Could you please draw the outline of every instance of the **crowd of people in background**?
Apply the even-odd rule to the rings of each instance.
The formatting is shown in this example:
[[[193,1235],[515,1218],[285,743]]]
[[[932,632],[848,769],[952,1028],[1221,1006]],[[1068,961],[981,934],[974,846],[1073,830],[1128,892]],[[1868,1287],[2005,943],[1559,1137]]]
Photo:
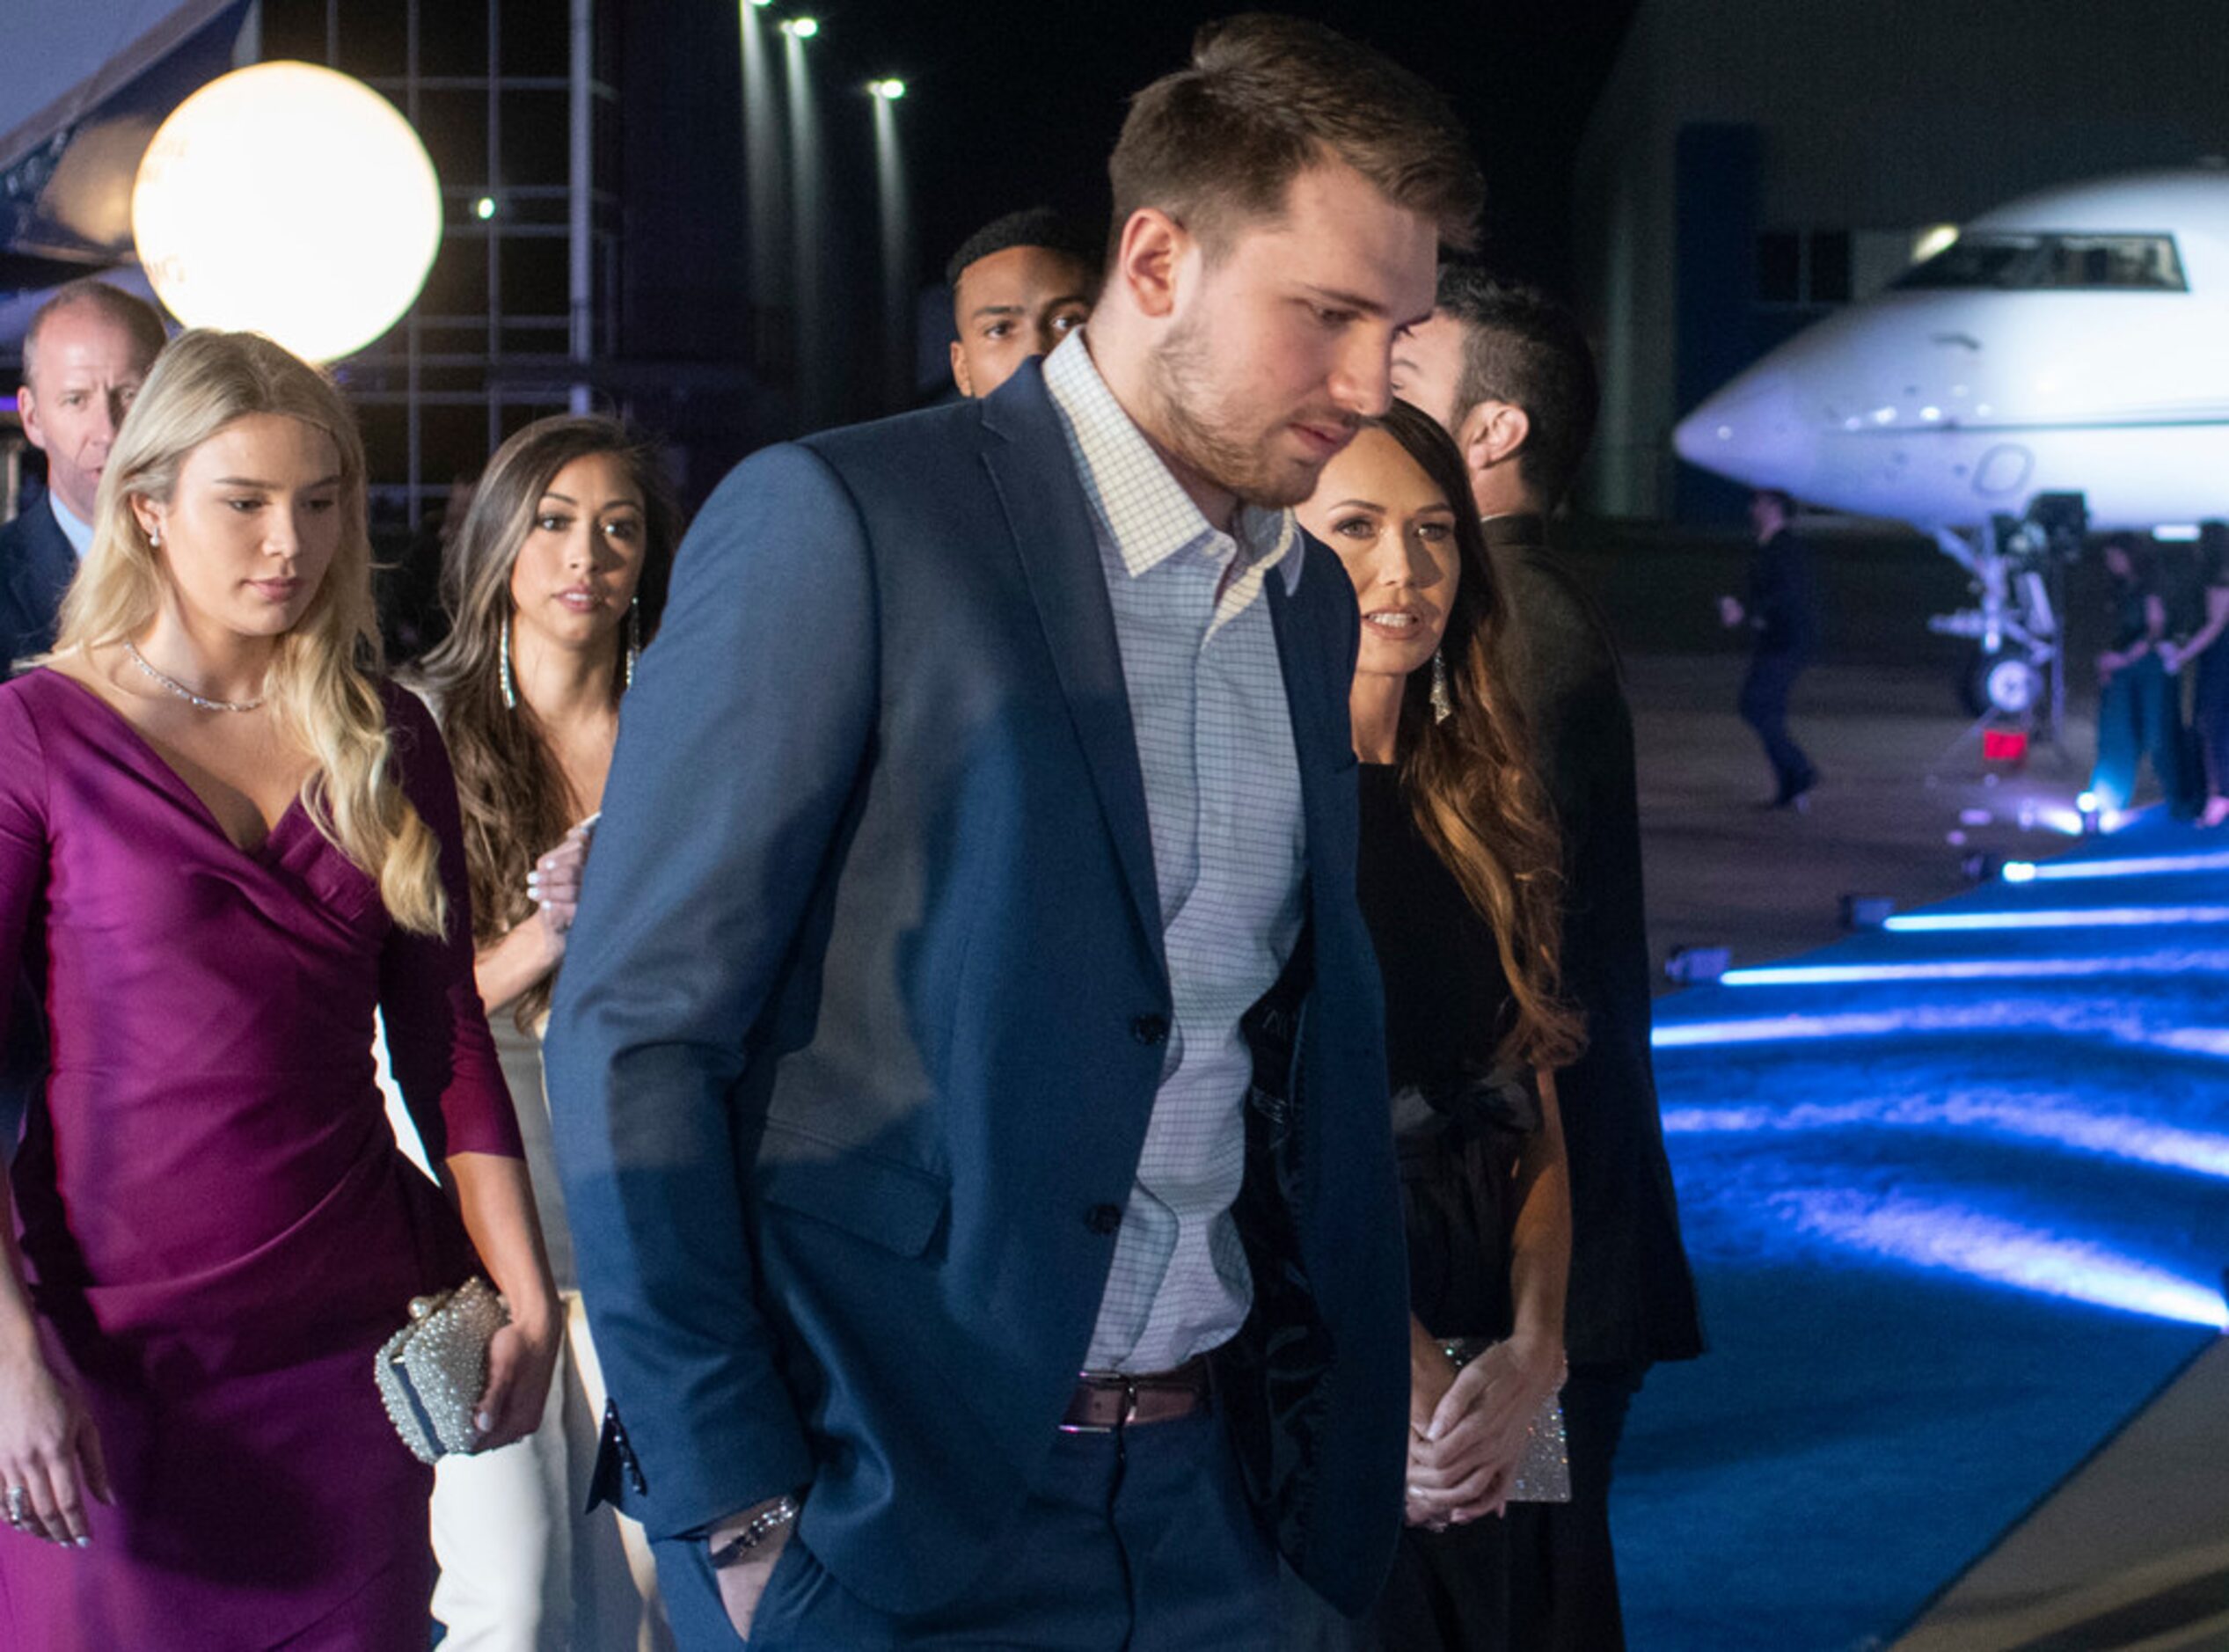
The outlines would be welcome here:
[[[764,451],[723,483],[687,536],[656,445],[609,417],[539,420],[465,479],[380,637],[359,436],[331,381],[256,334],[186,332],[97,280],[61,288],[29,324],[18,404],[47,489],[1,532],[0,947],[10,973],[0,1088],[13,1157],[0,1209],[0,1628],[19,1646],[388,1647],[557,1648],[980,1644],[1612,1650],[1623,1644],[1608,1496],[1625,1417],[1652,1364],[1703,1351],[1654,1089],[1632,716],[1611,630],[1559,544],[1600,396],[1583,332],[1558,301],[1464,259],[1480,188],[1460,129],[1422,82],[1325,29],[1262,18],[1203,30],[1190,65],[1139,95],[1113,157],[1114,243],[1045,208],[998,218],[953,255],[952,404]],[[2177,813],[2229,821],[2229,528],[2207,523],[2185,592],[2147,543],[2115,537],[2094,791],[2123,808],[2145,757]],[[1754,648],[1740,705],[1773,768],[1773,808],[1803,808],[1819,773],[1787,729],[1788,692],[1816,648],[1817,602],[1791,499],[1762,493],[1749,590],[1721,609]],[[421,1463],[390,1424],[371,1368],[411,1304],[483,1274],[504,1298],[464,1450]]]
[[[2107,647],[2095,657],[2098,683],[2097,757],[2088,789],[2100,810],[2123,811],[2132,804],[2145,762],[2170,814],[2211,829],[2229,821],[2229,651],[2219,641],[2229,623],[2229,523],[2202,523],[2196,542],[2184,547],[2116,533],[2105,541],[2101,560],[2111,582]]]
[[[1623,1643],[1608,1498],[1625,1419],[1652,1365],[1704,1349],[1655,1093],[1632,715],[1611,629],[1564,552],[1559,521],[1590,444],[1600,391],[1582,327],[1555,298],[1465,259],[1481,187],[1460,128],[1421,80],[1323,28],[1259,17],[1202,31],[1189,65],[1138,95],[1113,157],[1114,239],[1041,208],[996,219],[952,256],[951,403],[754,455],[684,523],[655,443],[610,417],[552,417],[517,431],[456,493],[380,635],[361,440],[333,382],[254,333],[186,332],[97,280],[61,288],[29,324],[18,404],[47,489],[1,531],[0,942],[9,975],[0,1075],[11,1157],[0,1224],[0,1639],[22,1647],[390,1647],[545,1648],[1011,1644],[1612,1652]],[[2177,813],[2229,822],[2229,529],[2208,523],[2184,595],[2146,542],[2116,537],[2094,791],[2124,808],[2145,757]],[[1792,499],[1762,493],[1749,589],[1720,610],[1753,647],[1740,706],[1773,769],[1772,808],[1803,809],[1820,774],[1787,728],[1789,691],[1816,650],[1818,603]],[[420,1463],[396,1434],[371,1370],[412,1304],[481,1274],[503,1297],[465,1451]]]

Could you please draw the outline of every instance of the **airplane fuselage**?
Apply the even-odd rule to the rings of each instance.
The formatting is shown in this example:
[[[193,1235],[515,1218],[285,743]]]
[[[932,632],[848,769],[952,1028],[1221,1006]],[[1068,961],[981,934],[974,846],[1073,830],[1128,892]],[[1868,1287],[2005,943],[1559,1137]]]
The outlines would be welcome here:
[[[2229,171],[2202,170],[2116,179],[2042,194],[1975,220],[1949,252],[1889,290],[1810,326],[1713,395],[1677,426],[1674,443],[1683,458],[1751,486],[1780,488],[1817,506],[1941,530],[1975,527],[2000,514],[2018,515],[2038,493],[2081,493],[2094,527],[2144,529],[2229,515]]]

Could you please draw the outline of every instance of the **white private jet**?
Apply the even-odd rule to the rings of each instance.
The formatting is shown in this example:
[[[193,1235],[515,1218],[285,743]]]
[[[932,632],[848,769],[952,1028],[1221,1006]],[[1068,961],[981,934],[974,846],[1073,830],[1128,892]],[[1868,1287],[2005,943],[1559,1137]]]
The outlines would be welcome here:
[[[1813,325],[1733,380],[1679,422],[1673,441],[1680,457],[1718,474],[1843,512],[1904,520],[1925,530],[1973,574],[1978,608],[1931,620],[1933,629],[1976,640],[1975,698],[1995,710],[2024,712],[2037,700],[2060,640],[2046,569],[2086,527],[2189,536],[2198,521],[2229,515],[2229,168],[2209,166],[2115,177],[2038,193],[1978,217],[1880,294]]]

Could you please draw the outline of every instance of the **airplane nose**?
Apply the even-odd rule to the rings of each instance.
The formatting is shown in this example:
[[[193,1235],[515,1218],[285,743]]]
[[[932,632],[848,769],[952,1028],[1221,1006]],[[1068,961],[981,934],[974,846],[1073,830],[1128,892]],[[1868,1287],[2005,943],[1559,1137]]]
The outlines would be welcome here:
[[[1793,381],[1781,372],[1745,375],[1703,402],[1674,428],[1673,445],[1682,460],[1753,487],[1780,488],[1801,497],[1820,459],[1817,434],[1800,413]]]

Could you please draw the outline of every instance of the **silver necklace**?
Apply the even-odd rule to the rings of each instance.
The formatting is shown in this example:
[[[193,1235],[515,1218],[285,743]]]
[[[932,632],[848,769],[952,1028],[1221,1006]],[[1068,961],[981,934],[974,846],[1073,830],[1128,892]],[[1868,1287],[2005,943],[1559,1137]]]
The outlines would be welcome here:
[[[139,669],[167,691],[202,710],[220,712],[245,713],[255,710],[264,703],[263,695],[246,701],[233,702],[203,697],[153,666],[140,652],[129,638],[124,640],[124,647]]]

